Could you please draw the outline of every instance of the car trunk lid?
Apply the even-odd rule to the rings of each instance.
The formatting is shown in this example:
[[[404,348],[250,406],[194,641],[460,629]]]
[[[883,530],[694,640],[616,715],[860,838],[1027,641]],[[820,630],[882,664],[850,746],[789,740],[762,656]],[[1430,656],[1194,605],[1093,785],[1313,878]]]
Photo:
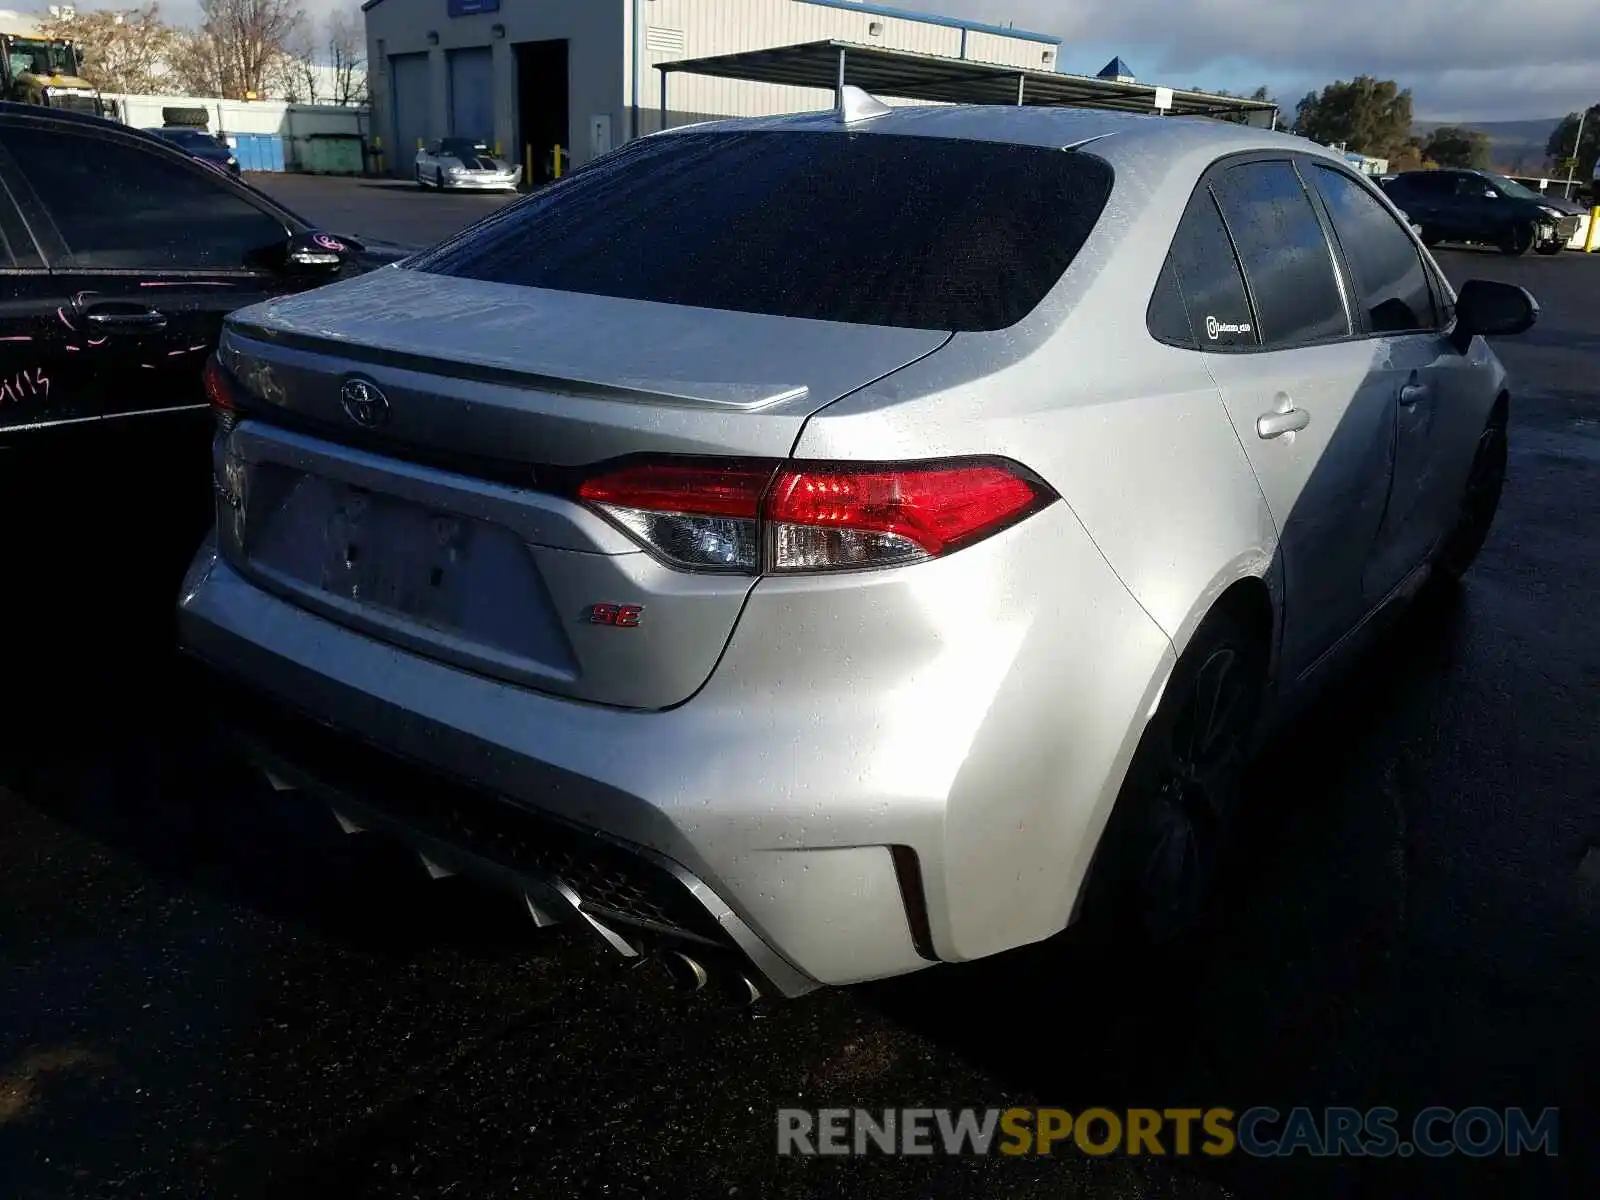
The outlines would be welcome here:
[[[556,292],[385,268],[347,283],[246,310],[231,320],[220,356],[246,393],[246,417],[219,448],[219,475],[239,501],[220,508],[224,552],[260,584],[333,620],[430,656],[528,687],[599,703],[655,710],[683,701],[707,679],[730,635],[754,577],[689,573],[661,563],[562,484],[594,464],[639,452],[782,459],[811,412],[940,348],[946,332],[852,326]],[[637,619],[616,622],[621,609],[637,610]],[[345,386],[360,379],[360,404]]]

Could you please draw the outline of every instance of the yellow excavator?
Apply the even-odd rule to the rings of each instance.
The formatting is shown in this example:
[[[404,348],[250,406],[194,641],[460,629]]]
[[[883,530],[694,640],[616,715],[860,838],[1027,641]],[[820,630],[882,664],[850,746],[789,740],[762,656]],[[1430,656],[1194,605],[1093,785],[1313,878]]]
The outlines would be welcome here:
[[[0,10],[0,98],[103,116],[104,106],[98,90],[81,76],[83,53],[70,39],[47,38],[39,25],[27,16]]]

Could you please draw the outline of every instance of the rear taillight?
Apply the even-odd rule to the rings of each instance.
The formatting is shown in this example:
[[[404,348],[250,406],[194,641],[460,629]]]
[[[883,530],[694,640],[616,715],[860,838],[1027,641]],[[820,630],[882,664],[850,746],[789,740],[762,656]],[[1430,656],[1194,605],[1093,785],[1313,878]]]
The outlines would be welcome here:
[[[235,454],[228,437],[237,425],[240,416],[237,386],[214,354],[207,358],[202,377],[204,391],[216,420],[217,440],[213,448],[213,480],[216,497],[215,513],[218,542],[223,553],[238,562],[242,552],[245,521],[245,463]]]
[[[771,566],[776,570],[813,570],[890,565],[940,556],[990,534],[1030,512],[1041,499],[1041,487],[1008,465],[970,463],[899,466],[867,470],[836,464],[795,465],[782,470],[764,508],[773,543]]]
[[[586,480],[578,489],[578,496],[596,506],[635,538],[674,565],[694,570],[753,573],[758,569],[760,544],[760,502],[774,471],[773,464],[681,459],[650,461],[621,466]]]
[[[216,355],[212,354],[207,360],[203,372],[203,385],[207,400],[217,420],[219,431],[228,433],[237,422],[239,407],[235,385]]]
[[[1013,462],[987,459],[898,464],[735,462],[687,459],[660,459],[610,468],[582,483],[577,493],[664,560],[685,569],[744,573],[833,571],[909,564],[945,555],[1000,531],[1056,499],[1051,489]]]

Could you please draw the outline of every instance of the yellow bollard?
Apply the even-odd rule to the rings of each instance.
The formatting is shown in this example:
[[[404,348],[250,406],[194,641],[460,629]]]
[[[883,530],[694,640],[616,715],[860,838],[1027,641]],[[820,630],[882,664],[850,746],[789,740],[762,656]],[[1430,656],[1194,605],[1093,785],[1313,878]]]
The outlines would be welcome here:
[[[1585,241],[1585,252],[1592,252],[1600,248],[1600,206],[1596,206],[1591,210],[1589,224]]]
[[[559,180],[562,176],[563,149],[558,143],[554,148],[553,158],[554,178]]]

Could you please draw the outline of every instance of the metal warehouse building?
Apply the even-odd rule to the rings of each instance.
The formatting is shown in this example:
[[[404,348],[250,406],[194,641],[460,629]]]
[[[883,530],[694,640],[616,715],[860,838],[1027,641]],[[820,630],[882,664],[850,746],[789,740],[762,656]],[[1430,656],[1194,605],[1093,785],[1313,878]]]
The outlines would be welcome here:
[[[408,175],[418,142],[449,135],[481,137],[497,145],[507,157],[532,158],[532,177],[540,177],[551,146],[562,145],[576,166],[621,142],[662,127],[662,64],[808,43],[837,42],[1034,71],[1055,72],[1059,38],[847,0],[366,0],[365,15],[374,128],[393,174]],[[761,115],[826,108],[834,102],[832,90],[675,72],[668,92],[667,123],[675,125],[716,116]]]

